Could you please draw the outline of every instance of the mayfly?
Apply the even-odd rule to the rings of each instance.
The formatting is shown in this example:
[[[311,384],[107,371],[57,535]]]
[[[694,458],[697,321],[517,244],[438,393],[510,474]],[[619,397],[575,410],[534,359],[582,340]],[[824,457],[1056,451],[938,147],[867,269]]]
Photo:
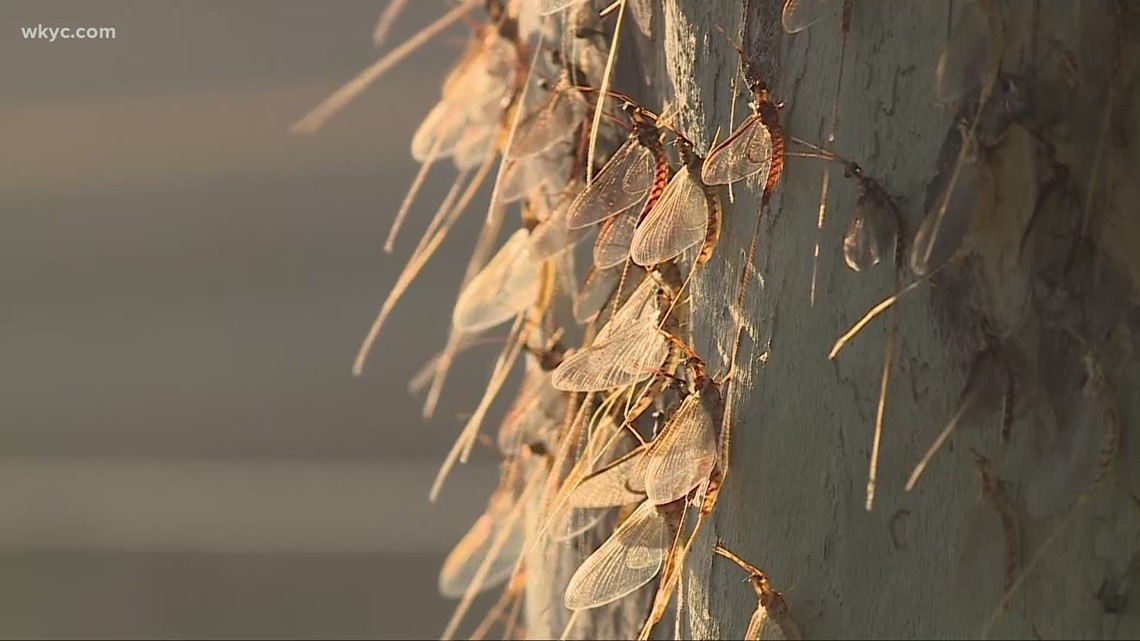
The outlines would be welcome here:
[[[659,328],[672,301],[678,295],[680,278],[676,267],[668,264],[658,271],[661,280],[647,278],[599,332],[593,343],[565,360],[554,372],[553,383],[556,388],[566,391],[601,391],[630,386],[645,380],[661,369],[670,352],[669,337]]]
[[[509,527],[510,531],[495,558],[491,560],[481,584],[473,587],[478,593],[492,588],[508,579],[524,547],[524,530],[522,520],[507,518],[517,505],[522,483],[520,477],[520,460],[506,467],[499,486],[492,495],[486,510],[459,542],[444,561],[439,577],[439,591],[444,597],[458,599],[471,589],[477,570],[487,557],[495,537],[505,527]]]
[[[624,106],[632,121],[631,134],[595,177],[571,203],[568,214],[568,224],[571,229],[583,228],[606,220],[639,206],[643,208],[654,191],[658,196],[668,180],[668,162],[663,150],[656,117],[627,101]],[[643,212],[638,210],[638,219]]]
[[[691,390],[657,436],[651,442],[644,458],[644,484],[647,496],[656,504],[664,504],[684,497],[699,485],[709,480],[717,463],[718,436],[724,419],[724,401],[718,385],[706,373],[703,363],[688,346],[673,338],[689,355],[687,365],[690,370]]]
[[[529,232],[525,229],[518,229],[480,273],[470,281],[457,300],[453,314],[453,325],[455,329],[464,333],[477,333],[498,325],[524,312],[529,307],[538,303],[543,290],[544,262],[532,260]]]
[[[912,472],[905,486],[906,492],[912,490],[925,468],[970,410],[976,406],[993,406],[997,391],[1005,389],[1005,385],[1011,378],[1008,365],[1001,357],[995,348],[988,348],[977,355],[971,366],[965,386],[960,396],[957,409],[946,426],[934,441]]]
[[[701,168],[701,178],[706,185],[728,184],[759,175],[764,184],[763,201],[768,201],[782,172],[784,160],[784,141],[779,119],[778,106],[772,102],[768,87],[759,72],[741,48],[728,39],[740,56],[747,85],[752,94],[750,105],[753,114],[745,119],[733,133],[709,152]]]
[[[566,589],[564,603],[569,610],[581,610],[595,608],[618,600],[652,581],[659,573],[671,548],[675,547],[681,527],[685,503],[680,501],[663,506],[656,505],[646,500],[621,524],[605,542],[586,559],[573,575]]]
[[[687,365],[690,370],[693,390],[654,441],[646,458],[645,478],[647,494],[663,499],[696,480],[692,494],[701,496],[697,520],[684,545],[665,567],[650,613],[639,635],[639,639],[649,639],[655,626],[664,615],[688,553],[704,523],[713,512],[728,473],[731,439],[730,415],[720,388],[732,378],[740,336],[739,328],[728,371],[719,383],[708,376],[704,363],[689,346],[671,337],[687,356]],[[704,471],[704,477],[696,478],[699,471]]]
[[[523,446],[538,446],[545,450],[549,450],[555,431],[562,421],[568,406],[567,394],[555,389],[551,384],[551,372],[563,359],[565,351],[556,339],[553,344],[540,350],[531,351],[526,361],[526,373],[519,394],[506,413],[500,427],[497,446],[504,456],[515,456]]]
[[[570,82],[568,70],[563,72],[558,81],[551,87],[544,82],[540,86],[547,89],[547,95],[537,108],[530,112],[519,122],[508,156],[508,160],[520,159],[540,153],[566,140],[583,124],[587,106],[586,100]]]
[[[679,149],[684,166],[672,178],[633,235],[630,256],[634,262],[647,267],[673,260],[692,247],[701,246],[694,263],[698,265],[708,261],[719,238],[722,218],[719,198],[701,181],[702,158],[693,151],[691,143],[679,138]]]
[[[827,15],[837,4],[839,0],[785,0],[782,16],[783,29],[790,35],[808,28]],[[824,144],[834,143],[838,129],[840,96],[844,71],[845,55],[853,8],[853,0],[842,0],[840,44],[840,57],[828,134]],[[826,207],[830,183],[830,173],[825,168],[822,178],[815,244],[813,250],[813,263],[809,299],[810,303],[814,304],[821,239],[826,213]]]
[[[1017,580],[1020,569],[1021,551],[1021,530],[1015,507],[1005,488],[1005,484],[994,476],[989,466],[989,460],[974,449],[970,449],[979,478],[983,500],[1000,517],[1004,536],[1005,551],[1003,593],[1012,589]]]
[[[790,641],[796,641],[803,638],[798,627],[791,618],[788,606],[782,594],[772,588],[768,576],[760,569],[744,560],[718,543],[714,547],[715,553],[731,561],[748,573],[750,582],[756,594],[758,600],[756,608],[751,617],[744,637],[745,641],[760,641],[762,627],[769,620],[778,627],[784,638]]]

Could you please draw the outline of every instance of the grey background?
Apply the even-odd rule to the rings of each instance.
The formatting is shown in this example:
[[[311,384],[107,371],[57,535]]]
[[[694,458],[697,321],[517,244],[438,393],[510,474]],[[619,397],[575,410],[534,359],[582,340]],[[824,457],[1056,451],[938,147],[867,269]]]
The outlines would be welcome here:
[[[393,256],[380,251],[388,225],[416,169],[408,153],[411,134],[438,96],[439,83],[467,37],[462,24],[411,57],[314,137],[288,136],[287,126],[379,55],[370,36],[383,2],[36,2],[0,3],[0,276],[0,622],[4,637],[338,637],[437,636],[452,608],[435,591],[439,563],[484,506],[497,473],[490,459],[459,469],[436,506],[427,503],[427,488],[465,412],[474,407],[493,349],[474,350],[459,361],[435,420],[425,424],[405,382],[444,342],[448,314],[481,212],[477,205],[391,319],[362,380],[350,377],[351,359],[377,308],[452,176],[445,170],[432,175]],[[116,40],[25,41],[20,26],[108,26],[117,29]],[[442,12],[444,3],[423,0],[412,5],[390,38],[394,44]]]

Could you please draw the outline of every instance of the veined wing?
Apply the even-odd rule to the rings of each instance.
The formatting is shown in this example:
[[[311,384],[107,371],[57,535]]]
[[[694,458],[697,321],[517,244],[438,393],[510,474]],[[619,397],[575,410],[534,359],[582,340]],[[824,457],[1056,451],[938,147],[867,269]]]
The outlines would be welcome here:
[[[464,596],[494,543],[510,510],[497,510],[492,508],[481,516],[448,556],[443,565],[439,579],[439,589],[441,596],[456,599]],[[524,519],[516,519],[511,532],[494,560],[478,590],[482,592],[494,587],[509,578],[519,557],[522,553],[525,545]]]
[[[709,477],[716,460],[716,426],[713,419],[702,403],[699,392],[687,396],[660,433],[653,441],[646,456],[647,460],[645,476],[646,492],[651,502],[659,505],[671,502],[683,497]]]
[[[572,610],[588,609],[614,602],[653,580],[660,570],[668,544],[666,523],[651,501],[645,501],[614,532],[608,540],[586,559],[571,578],[565,593],[565,606]]]
[[[636,234],[638,214],[630,209],[610,219],[603,224],[595,243],[593,255],[594,265],[597,269],[608,269],[622,264],[630,255],[630,248]]]
[[[649,213],[637,228],[633,238],[630,255],[636,264],[650,266],[669,261],[680,255],[686,250],[704,241],[709,215],[709,204],[702,186],[692,170],[684,168],[675,175]]]
[[[646,446],[641,446],[618,459],[609,465],[585,477],[573,490],[566,501],[569,506],[579,508],[597,508],[616,507],[633,504],[644,499],[646,495],[630,490],[628,481],[631,475],[639,466],[638,461],[646,454]]]
[[[608,336],[606,340],[600,341],[573,355],[554,370],[553,383],[556,388],[565,391],[603,391],[632,385],[648,378],[660,369],[668,354],[670,341],[658,328],[654,320],[640,320]]]
[[[434,158],[445,158],[451,155],[463,137],[464,131],[465,119],[462,114],[456,112],[448,103],[441,101],[435,105],[421,123],[414,134],[411,145],[411,155],[418,162],[424,162],[429,156],[433,147],[439,145]]]
[[[524,228],[515,232],[481,272],[474,277],[459,296],[453,314],[453,326],[462,332],[475,333],[491,328],[516,316],[536,300],[540,277],[541,262],[532,259],[527,248],[529,234]]]
[[[641,204],[647,197],[652,186],[654,165],[652,152],[631,137],[623,144],[590,184],[581,191],[571,204],[568,213],[568,224],[571,229],[586,227],[609,218]]]
[[[782,25],[785,32],[789,34],[794,34],[806,29],[828,15],[828,12],[838,5],[835,0],[786,0],[782,12]]]
[[[596,267],[592,267],[586,276],[573,302],[573,312],[575,320],[580,323],[587,322],[601,311],[613,296],[617,284],[621,275],[621,270],[615,268],[600,270]]]
[[[650,276],[643,279],[634,291],[621,305],[613,316],[599,331],[594,341],[595,345],[605,342],[619,331],[639,321],[654,322],[658,320],[659,310],[657,306],[656,297],[659,291],[658,283]]]
[[[710,152],[703,165],[701,173],[702,181],[707,185],[716,185],[729,184],[761,173],[761,181],[766,181],[771,165],[773,152],[771,135],[757,114],[746,119],[734,133]]]
[[[521,121],[517,128],[510,148],[509,159],[518,159],[542,153],[571,136],[577,126],[585,118],[586,108],[585,102],[577,91],[564,86],[558,86],[551,90],[544,101]]]
[[[535,261],[540,261],[552,258],[572,247],[585,238],[586,234],[584,230],[572,230],[567,227],[565,212],[565,201],[556,205],[545,220],[532,230],[530,237],[529,248],[531,259]]]

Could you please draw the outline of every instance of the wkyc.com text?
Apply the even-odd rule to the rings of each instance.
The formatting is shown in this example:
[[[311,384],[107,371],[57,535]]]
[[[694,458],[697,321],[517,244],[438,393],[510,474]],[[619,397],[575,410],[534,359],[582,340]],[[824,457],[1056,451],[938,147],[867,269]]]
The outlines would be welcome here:
[[[113,27],[48,27],[41,24],[33,27],[21,27],[23,38],[28,39],[45,40],[49,42],[54,42],[58,39],[115,39],[117,30]]]

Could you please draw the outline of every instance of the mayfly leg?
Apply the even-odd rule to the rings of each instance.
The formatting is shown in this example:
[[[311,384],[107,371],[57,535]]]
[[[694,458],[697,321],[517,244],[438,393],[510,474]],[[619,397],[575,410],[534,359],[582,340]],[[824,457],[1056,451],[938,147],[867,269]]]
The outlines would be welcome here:
[[[453,9],[389,52],[339,89],[289,128],[290,133],[312,134],[319,130],[325,123],[381,76],[424,44],[462,18],[483,0],[464,0]]]
[[[472,578],[470,586],[463,595],[441,638],[448,639],[453,637],[459,624],[475,598],[512,533],[517,534],[520,529],[524,508],[533,493],[541,484],[542,474],[533,473],[522,480],[524,486],[491,543],[485,555]],[[525,557],[521,552],[526,546],[524,534],[517,560],[509,566],[509,576],[513,576],[521,565]],[[530,462],[537,466],[535,472],[542,471],[541,463],[535,460],[515,459],[520,463]]]
[[[757,596],[757,606],[750,620],[744,639],[748,641],[759,641],[761,629],[766,620],[770,620],[779,627],[785,638],[791,641],[802,639],[802,635],[790,615],[788,606],[781,593],[772,588],[768,576],[763,571],[742,559],[719,543],[714,546],[715,553],[731,561],[749,574],[749,579]]]

